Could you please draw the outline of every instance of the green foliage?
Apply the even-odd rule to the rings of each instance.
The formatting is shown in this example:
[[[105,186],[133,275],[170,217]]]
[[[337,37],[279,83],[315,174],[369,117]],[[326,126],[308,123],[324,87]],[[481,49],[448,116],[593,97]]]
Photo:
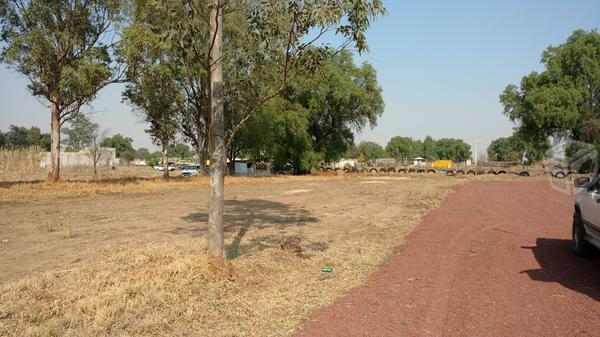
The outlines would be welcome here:
[[[314,151],[305,155],[327,161],[338,160],[354,147],[354,131],[363,129],[367,124],[374,126],[383,109],[383,101],[381,97],[381,89],[377,84],[375,72],[370,65],[364,64],[360,67],[355,66],[350,53],[343,52],[324,62],[323,68],[316,74],[306,74],[295,79],[281,97],[273,99],[270,104],[253,115],[237,133],[231,146],[234,150],[238,148],[242,154],[258,160],[269,159],[274,153],[274,144],[281,135],[270,131],[276,129],[274,123],[282,123],[277,114],[288,114],[291,108],[295,114],[301,114],[306,121],[308,140],[311,147],[304,147],[305,151]],[[278,155],[292,151],[282,152],[278,149]],[[236,155],[232,152],[230,159]],[[319,166],[311,163],[312,167]]]
[[[575,169],[580,173],[595,173],[598,166],[598,154],[599,146],[588,143],[573,141],[568,141],[565,147],[565,155],[568,160],[570,168]]]
[[[488,147],[487,151],[489,161],[521,161],[524,157],[531,162],[542,160],[547,152],[552,149],[550,143],[546,140],[542,143],[528,143],[520,134],[516,133],[509,137],[494,139]]]
[[[28,130],[27,143],[33,145],[40,145],[42,136],[41,131],[38,127],[32,127]]]
[[[40,135],[38,146],[42,149],[46,151],[50,151],[51,145],[51,138],[50,134],[46,133],[44,133]]]
[[[28,137],[28,132],[27,128],[23,127],[19,127],[14,125],[10,125],[9,129],[6,135],[8,147],[13,148],[21,148],[29,146]]]
[[[90,1],[84,2],[71,0],[58,2],[44,1],[3,1],[0,16],[1,36],[4,43],[0,59],[25,75],[29,80],[28,87],[34,96],[40,97],[56,105],[63,122],[70,114],[79,112],[80,107],[94,99],[99,89],[111,82],[111,77],[116,70],[111,67],[110,48],[106,43],[114,23],[120,19],[121,7],[120,1]]]
[[[368,141],[363,141],[358,145],[357,150],[358,156],[364,158],[364,161],[370,161],[378,158],[382,158],[386,157],[386,153],[382,147],[378,144],[374,142]]]
[[[183,90],[178,83],[178,73],[179,65],[172,56],[172,48],[168,40],[169,35],[168,24],[170,19],[166,4],[140,1],[134,3],[134,20],[132,25],[123,30],[122,41],[118,50],[118,54],[121,61],[127,64],[129,81],[122,95],[125,101],[133,107],[134,111],[138,112],[149,126],[146,130],[157,144],[161,144],[165,148],[174,139],[179,127],[176,117],[177,112],[183,108]]]
[[[573,33],[564,44],[554,47],[547,48],[544,52],[541,60],[545,67],[544,71],[540,73],[534,72],[522,78],[520,86],[509,85],[500,96],[500,100],[504,106],[504,114],[517,124],[519,131],[528,137],[534,142],[542,142],[550,136],[557,138],[567,137],[575,140],[596,143],[600,138],[600,34],[596,31],[587,32],[579,29]]]
[[[150,125],[146,131],[150,134],[157,144],[161,144],[164,146],[174,139],[178,129],[178,125],[175,116],[181,105],[181,93],[174,79],[174,75],[168,64],[158,64],[156,65],[150,65],[127,85],[126,89],[123,93],[124,98],[144,119]]]
[[[285,113],[274,114],[275,119],[273,127],[274,140],[273,149],[273,166],[276,171],[286,171],[290,170],[295,174],[300,174],[308,172],[313,164],[319,166],[315,161],[316,155],[312,150],[310,137],[308,133],[308,122],[305,112],[302,108],[296,105],[288,105]]]
[[[157,156],[156,154],[150,154],[144,158],[147,166],[153,167],[158,165],[161,161],[161,156]]]
[[[193,152],[191,152],[189,146],[186,146],[188,145],[181,143],[177,143],[179,144],[170,145],[169,148],[169,153],[171,157],[175,157],[181,159],[187,159],[193,156]]]
[[[374,128],[377,118],[382,114],[384,107],[381,88],[378,84],[374,68],[366,62],[360,67],[354,65],[352,55],[349,51],[344,51],[331,57],[325,61],[321,69],[315,74],[306,74],[297,78],[286,92],[285,97],[289,100],[301,104],[308,112],[309,132],[313,140],[313,147],[315,151],[322,153],[325,161],[334,161],[340,159],[348,150],[354,142],[354,131],[360,131],[368,124]]]
[[[70,128],[64,127],[62,131],[67,137],[64,141],[66,147],[66,151],[79,151],[91,146],[93,142],[94,137],[98,132],[99,128],[98,124],[91,122],[84,114],[79,114],[72,118],[69,122],[71,126]]]
[[[353,142],[352,129],[360,129],[368,122],[374,123],[383,108],[383,104],[373,68],[367,65],[359,68],[354,66],[350,53],[334,54],[329,44],[316,48],[316,42],[322,36],[332,32],[340,39],[342,48],[353,45],[360,52],[367,50],[364,32],[375,18],[386,13],[381,0],[340,1],[333,0],[324,2],[302,1],[274,1],[249,3],[242,1],[238,9],[224,18],[226,30],[228,19],[236,24],[230,35],[225,31],[225,56],[224,62],[225,84],[225,105],[226,135],[229,143],[239,147],[241,143],[235,135],[242,130],[242,126],[274,99],[283,96],[293,105],[299,104],[306,110],[312,150],[325,159],[332,160],[341,157]],[[233,7],[236,1],[227,3]],[[242,18],[234,16],[243,13]],[[244,9],[252,9],[244,14]]]
[[[119,133],[115,135],[105,139],[101,142],[101,146],[104,147],[115,148],[117,157],[121,158],[127,161],[131,161],[131,160],[135,159],[136,152],[132,145],[133,141],[130,137],[125,137]]]
[[[459,139],[447,138],[443,138],[436,141],[436,159],[443,159],[452,160],[456,162],[461,162],[471,158],[471,152],[470,145],[466,144],[463,140]]]
[[[426,136],[422,143],[422,151],[420,156],[427,159],[432,160],[437,160],[437,150],[436,141],[430,136]]]
[[[22,127],[11,125],[6,133],[0,132],[0,148],[20,148],[37,146],[44,150],[48,151],[50,147],[50,135],[41,133],[40,129],[37,127],[32,127],[29,129]]]
[[[471,157],[471,153],[470,146],[460,139],[445,138],[437,140],[433,139],[431,136],[427,136],[423,141],[419,140],[415,140],[409,137],[396,136],[390,139],[386,147],[386,154],[390,157],[401,160],[408,161],[416,157],[422,157],[431,160],[445,159],[460,162],[467,160]]]
[[[143,148],[138,148],[135,152],[135,158],[138,159],[144,159],[151,155],[148,149],[141,147]]]
[[[405,160],[409,160],[413,158],[416,153],[419,153],[415,147],[415,142],[412,138],[408,137],[403,137],[397,136],[390,139],[385,149],[387,154],[391,157],[396,159]]]

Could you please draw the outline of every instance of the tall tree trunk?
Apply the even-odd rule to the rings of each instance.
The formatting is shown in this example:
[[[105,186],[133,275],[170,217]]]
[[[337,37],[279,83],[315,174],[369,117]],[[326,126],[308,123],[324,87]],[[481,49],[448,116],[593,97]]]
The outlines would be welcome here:
[[[97,173],[97,164],[98,160],[95,158],[97,158],[97,154],[95,150],[94,152],[93,163],[93,174],[94,178],[96,177]]]
[[[219,0],[211,0],[211,9],[209,23],[209,43],[213,45],[209,56],[210,74],[211,116],[210,138],[212,155],[211,157],[209,207],[208,230],[208,251],[209,255],[219,258],[224,258],[224,223],[223,218],[224,196],[224,177],[226,166],[226,154],[224,134],[223,84],[222,53],[222,20]]]
[[[206,166],[206,159],[204,146],[204,142],[203,142],[196,147],[196,151],[198,158],[198,163],[199,165],[198,170],[200,175],[207,175]]]
[[[169,142],[170,141],[166,140],[161,142],[162,148],[162,161],[164,170],[163,171],[163,177],[165,180],[169,180],[168,153]]]
[[[55,182],[59,181],[60,177],[60,112],[58,104],[58,93],[54,92],[50,96],[51,104],[51,147],[50,149],[51,153],[51,157],[50,170],[48,176],[48,182]]]

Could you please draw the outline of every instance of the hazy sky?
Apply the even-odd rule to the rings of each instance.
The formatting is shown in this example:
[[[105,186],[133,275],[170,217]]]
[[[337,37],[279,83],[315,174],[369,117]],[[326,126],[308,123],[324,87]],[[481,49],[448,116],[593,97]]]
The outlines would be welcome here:
[[[483,153],[492,139],[512,134],[512,126],[503,114],[498,97],[507,84],[519,82],[522,76],[534,70],[541,70],[540,57],[545,47],[562,43],[576,29],[595,29],[600,27],[600,0],[534,0],[471,1],[461,0],[449,1],[445,0],[393,1],[384,1],[389,15],[374,23],[368,34],[370,53],[359,58],[373,64],[377,71],[386,106],[385,111],[374,129],[367,129],[357,136],[357,140],[373,140],[384,146],[391,137],[398,135],[422,139],[428,134],[436,138],[449,137],[462,138],[474,148],[475,138],[479,138],[479,153]],[[26,88],[26,79],[3,64],[0,69],[0,130],[6,130],[10,124],[39,127],[47,133],[50,119],[49,110],[32,98]],[[155,148],[144,131],[145,126],[129,107],[121,102],[122,86],[114,85],[104,90],[93,104],[94,120],[113,134],[120,133],[133,138],[135,147]]]

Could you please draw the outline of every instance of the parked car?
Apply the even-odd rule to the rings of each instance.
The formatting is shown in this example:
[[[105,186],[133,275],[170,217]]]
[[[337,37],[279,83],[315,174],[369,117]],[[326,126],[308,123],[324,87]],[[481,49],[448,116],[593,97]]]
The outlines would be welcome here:
[[[154,166],[154,170],[160,171],[164,171],[164,166],[161,164]],[[169,165],[168,168],[169,171],[175,171],[175,166]]]
[[[195,176],[199,174],[199,169],[198,165],[186,165],[181,171],[181,176],[187,176],[185,177]]]
[[[600,176],[597,172],[591,180],[589,177],[579,177],[574,180],[574,186],[579,189],[576,195],[575,207],[573,219],[572,232],[572,249],[578,255],[582,256],[587,254],[591,251],[593,247],[600,249]]]

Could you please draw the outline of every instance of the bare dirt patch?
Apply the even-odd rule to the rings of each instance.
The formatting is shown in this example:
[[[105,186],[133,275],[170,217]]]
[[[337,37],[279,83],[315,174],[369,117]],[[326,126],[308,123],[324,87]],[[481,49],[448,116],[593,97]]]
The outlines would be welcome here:
[[[336,177],[317,177],[249,179],[242,178],[228,179],[226,207],[227,252],[231,264],[214,267],[204,255],[208,192],[203,178],[167,183],[143,180],[139,185],[67,182],[63,191],[41,184],[12,186],[0,204],[0,253],[0,335],[34,336],[39,335],[81,336],[94,335],[212,335],[284,336],[291,334],[313,309],[330,303],[349,289],[360,284],[365,276],[389,257],[391,251],[419,221],[421,217],[439,204],[455,185],[469,180],[450,177],[424,177],[405,179],[379,179],[385,184],[360,184],[368,178],[356,176]],[[321,272],[322,267],[334,268],[332,273]],[[18,200],[27,195],[32,198]]]

